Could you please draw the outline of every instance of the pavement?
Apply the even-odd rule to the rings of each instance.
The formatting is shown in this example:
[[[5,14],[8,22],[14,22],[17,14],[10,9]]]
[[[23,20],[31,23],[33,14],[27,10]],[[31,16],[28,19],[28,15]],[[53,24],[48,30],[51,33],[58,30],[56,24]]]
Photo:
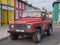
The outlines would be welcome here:
[[[0,40],[2,40],[7,39],[9,35],[7,31],[8,31],[8,25],[2,25],[4,26],[0,26]]]

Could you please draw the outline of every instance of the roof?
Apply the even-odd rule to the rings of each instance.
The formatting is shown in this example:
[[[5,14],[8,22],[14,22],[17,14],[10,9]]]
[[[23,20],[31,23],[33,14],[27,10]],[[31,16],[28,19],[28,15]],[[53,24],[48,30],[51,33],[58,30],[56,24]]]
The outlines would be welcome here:
[[[53,4],[53,8],[55,3],[60,3],[60,0],[55,1]]]
[[[25,4],[35,9],[40,9],[36,7],[35,7],[32,5],[24,1],[20,0],[17,1],[20,1]]]

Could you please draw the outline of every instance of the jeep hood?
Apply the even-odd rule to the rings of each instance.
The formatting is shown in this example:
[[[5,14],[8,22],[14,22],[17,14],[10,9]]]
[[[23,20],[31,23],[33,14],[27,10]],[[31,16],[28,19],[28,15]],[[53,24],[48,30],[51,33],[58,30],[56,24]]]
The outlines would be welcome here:
[[[9,23],[12,24],[29,24],[36,23],[42,20],[40,19],[42,18],[21,18],[21,19],[14,22]]]

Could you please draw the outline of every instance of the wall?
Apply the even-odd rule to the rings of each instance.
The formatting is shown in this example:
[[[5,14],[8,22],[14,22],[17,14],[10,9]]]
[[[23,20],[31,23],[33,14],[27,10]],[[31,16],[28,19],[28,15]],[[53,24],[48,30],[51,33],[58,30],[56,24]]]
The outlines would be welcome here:
[[[20,15],[22,15],[22,11],[23,11],[27,10],[24,8],[26,8],[24,3],[20,2],[22,1],[15,0],[14,5],[15,3],[15,12],[14,10],[15,14],[15,20],[16,20],[20,19]]]
[[[7,5],[7,0],[1,0],[1,3]]]
[[[56,20],[56,23],[59,19],[58,16],[60,15],[58,15],[60,11],[59,7],[59,3],[55,3],[54,5],[53,12],[53,18],[55,22]]]
[[[2,12],[2,18],[0,19],[1,20],[0,22],[2,21],[2,25],[3,23],[7,23],[8,24],[7,22],[14,22],[14,9],[13,8],[14,8],[14,0],[0,0],[0,4],[4,4],[2,5],[2,10],[4,11]],[[8,12],[8,13],[5,13],[5,12]],[[4,17],[3,17],[3,14],[4,14]],[[6,14],[7,16],[5,16]],[[0,15],[1,18],[1,15]],[[5,18],[8,18],[8,19]],[[1,11],[0,12],[1,13]],[[5,10],[5,11],[4,10]],[[4,13],[5,13],[5,14]],[[11,16],[11,17],[10,17]],[[2,19],[2,20],[1,20]],[[5,19],[5,20],[4,20]],[[4,20],[4,21],[3,20]],[[7,21],[6,20],[7,20]],[[1,23],[0,24],[1,24]]]
[[[53,17],[54,21],[58,21],[58,10],[59,6],[57,2],[56,4],[55,2],[53,12]]]
[[[14,6],[14,0],[0,0],[0,3],[5,5]]]
[[[15,7],[14,6],[14,0],[11,0],[11,6]]]

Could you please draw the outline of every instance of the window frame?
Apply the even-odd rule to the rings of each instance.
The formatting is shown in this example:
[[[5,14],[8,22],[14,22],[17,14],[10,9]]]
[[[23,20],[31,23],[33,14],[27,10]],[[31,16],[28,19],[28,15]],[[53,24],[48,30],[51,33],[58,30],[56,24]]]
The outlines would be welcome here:
[[[22,9],[25,9],[25,5],[26,4],[22,3]]]
[[[16,20],[19,19],[18,9],[17,11],[16,9],[15,14],[15,18]]]
[[[16,2],[16,8],[18,8],[18,1],[16,0],[15,4]]]
[[[19,7],[21,10],[22,6],[22,3],[20,1],[19,3]]]

